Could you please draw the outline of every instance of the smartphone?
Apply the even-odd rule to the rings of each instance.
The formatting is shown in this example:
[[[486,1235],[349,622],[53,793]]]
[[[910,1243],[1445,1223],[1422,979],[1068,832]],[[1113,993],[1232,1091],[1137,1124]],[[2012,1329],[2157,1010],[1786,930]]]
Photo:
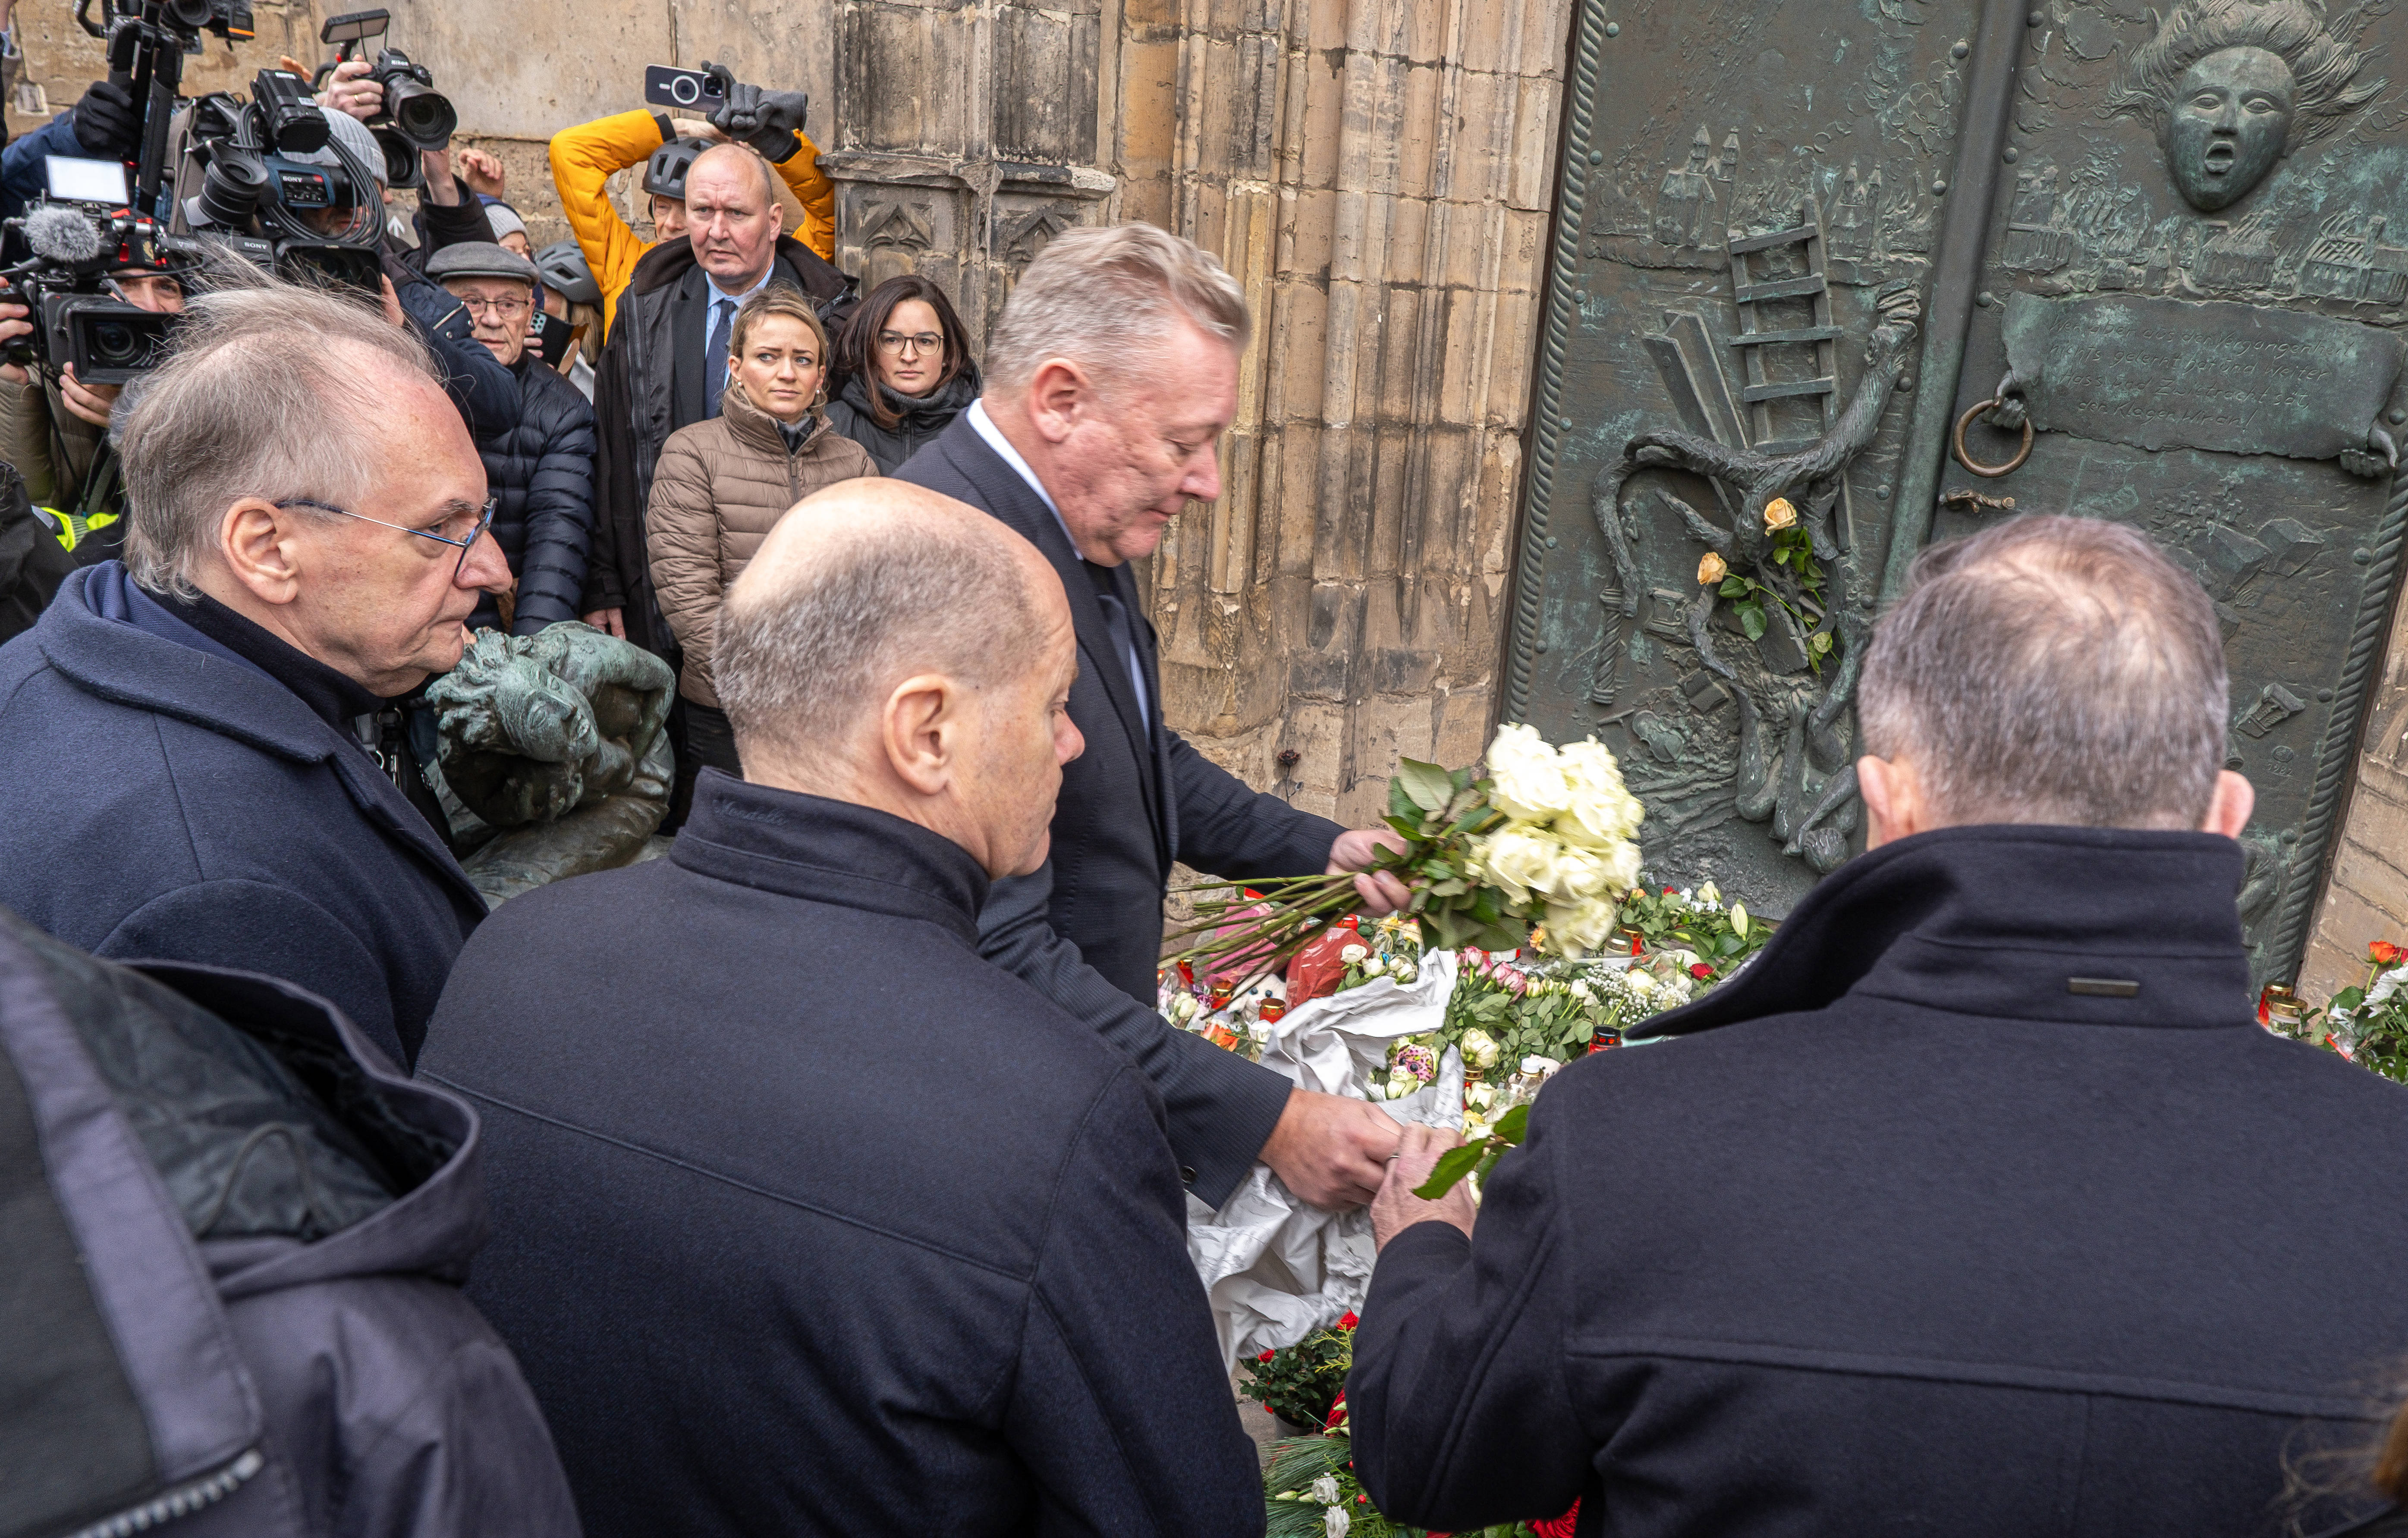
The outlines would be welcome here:
[[[645,77],[645,99],[648,105],[666,107],[697,108],[706,113],[716,110],[725,100],[717,80],[700,71],[660,65],[647,66]]]

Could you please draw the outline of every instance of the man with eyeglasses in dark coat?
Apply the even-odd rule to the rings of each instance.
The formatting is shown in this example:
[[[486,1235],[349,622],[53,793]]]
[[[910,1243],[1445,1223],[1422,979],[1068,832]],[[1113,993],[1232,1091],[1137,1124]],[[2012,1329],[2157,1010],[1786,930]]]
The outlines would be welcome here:
[[[122,449],[133,508],[126,557],[77,572],[33,629],[0,648],[0,798],[16,812],[0,822],[0,904],[71,945],[107,957],[177,960],[263,971],[333,1001],[396,1063],[411,1059],[458,948],[486,910],[442,837],[442,819],[400,732],[398,702],[463,655],[469,613],[510,577],[492,537],[483,465],[423,342],[354,302],[287,284],[204,295],[128,417]]]

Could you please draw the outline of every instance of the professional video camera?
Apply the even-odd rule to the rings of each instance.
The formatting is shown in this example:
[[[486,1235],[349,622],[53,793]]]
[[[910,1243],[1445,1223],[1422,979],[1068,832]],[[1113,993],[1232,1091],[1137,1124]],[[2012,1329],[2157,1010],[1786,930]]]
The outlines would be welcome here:
[[[384,157],[388,184],[398,191],[422,185],[421,152],[445,150],[457,127],[457,113],[449,100],[435,90],[431,72],[394,48],[380,49],[368,77],[383,89],[383,110],[369,123]],[[337,65],[351,59],[354,45],[384,36],[391,19],[387,9],[378,8],[334,15],[321,26],[322,42],[337,45]]]
[[[335,135],[304,78],[277,68],[258,71],[249,102],[221,92],[194,102],[185,126],[178,218],[182,232],[217,237],[285,276],[327,279],[373,293],[379,290],[379,247],[384,209],[374,168]]]

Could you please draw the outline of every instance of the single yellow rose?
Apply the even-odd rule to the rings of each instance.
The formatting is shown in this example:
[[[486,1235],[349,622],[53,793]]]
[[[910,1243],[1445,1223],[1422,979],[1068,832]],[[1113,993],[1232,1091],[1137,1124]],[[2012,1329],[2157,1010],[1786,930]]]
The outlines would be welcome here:
[[[1727,573],[1727,562],[1717,553],[1710,551],[1702,557],[1698,568],[1698,580],[1702,585],[1712,586],[1720,583]]]
[[[1764,511],[1765,528],[1768,534],[1794,526],[1797,521],[1797,512],[1793,505],[1785,498],[1775,498],[1768,504]]]

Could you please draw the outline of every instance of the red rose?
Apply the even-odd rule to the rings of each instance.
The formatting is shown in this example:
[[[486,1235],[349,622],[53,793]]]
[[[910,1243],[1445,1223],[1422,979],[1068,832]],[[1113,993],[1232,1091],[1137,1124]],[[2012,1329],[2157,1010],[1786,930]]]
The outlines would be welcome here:
[[[1531,1521],[1528,1525],[1537,1538],[1572,1538],[1576,1529],[1579,1502],[1577,1499],[1571,1508],[1558,1517]]]
[[[1705,962],[1699,962],[1692,965],[1689,969],[1690,975],[1694,977],[1701,980],[1711,978],[1713,975],[1713,967]]]
[[[1262,1362],[1269,1362],[1273,1360],[1276,1354],[1274,1350],[1266,1350],[1260,1354],[1256,1360]]]
[[[1341,1330],[1351,1330],[1355,1328],[1359,1322],[1358,1317],[1354,1312],[1350,1310],[1341,1316],[1335,1327]]]
[[[2369,959],[2377,964],[2386,965],[2396,964],[2408,958],[2408,950],[2391,943],[2378,940],[2369,945]]]

